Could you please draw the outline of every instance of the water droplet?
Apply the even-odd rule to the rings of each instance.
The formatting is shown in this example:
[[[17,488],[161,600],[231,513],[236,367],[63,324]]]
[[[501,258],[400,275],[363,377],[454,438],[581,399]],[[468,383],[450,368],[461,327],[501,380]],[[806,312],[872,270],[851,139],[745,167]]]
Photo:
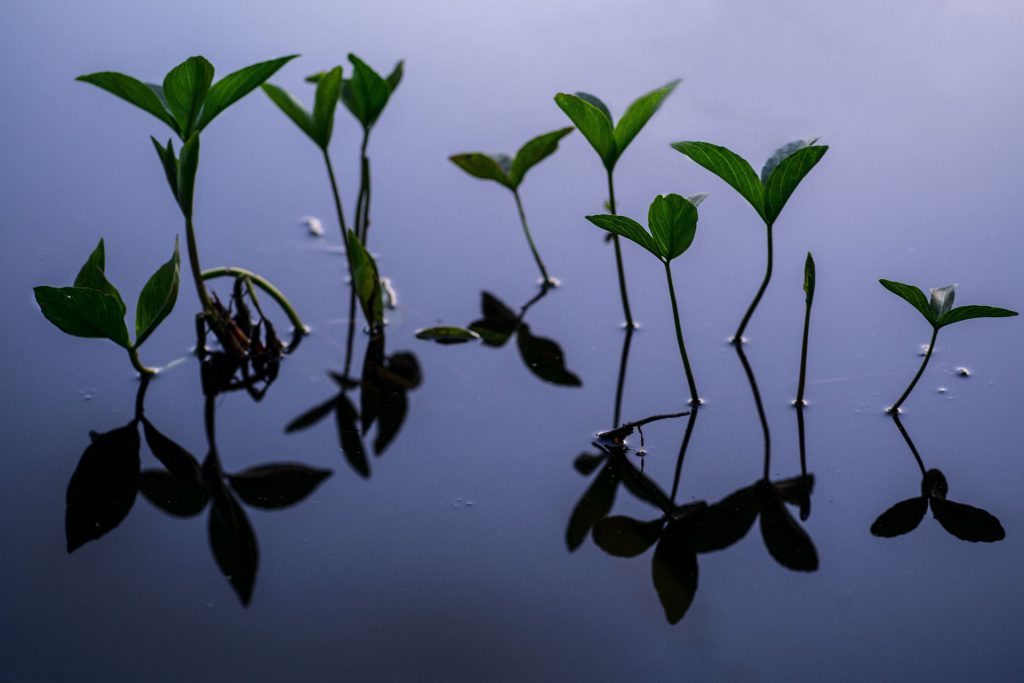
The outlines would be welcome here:
[[[971,371],[965,367],[961,366],[954,369],[958,376],[963,377],[968,377],[971,375]]]

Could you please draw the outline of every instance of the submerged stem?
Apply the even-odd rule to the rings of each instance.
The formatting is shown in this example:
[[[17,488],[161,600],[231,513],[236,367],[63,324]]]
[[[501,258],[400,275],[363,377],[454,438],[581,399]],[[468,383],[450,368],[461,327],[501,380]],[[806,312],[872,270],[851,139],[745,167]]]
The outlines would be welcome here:
[[[922,375],[929,361],[933,351],[939,328],[935,326],[923,361],[917,372],[906,389],[898,400],[888,411],[896,414],[900,407],[905,401]]]
[[[688,420],[684,436],[677,459],[672,490],[670,497],[672,503],[674,506],[678,494],[680,483],[681,473],[685,456],[687,452],[699,410],[699,406],[695,404]]]
[[[625,380],[630,349],[632,338],[635,331],[633,327],[628,327],[624,338],[619,367],[615,397],[613,423],[614,427],[618,427],[621,416],[621,409]]]
[[[626,321],[626,326],[631,329],[636,327],[631,311],[626,284],[619,236],[613,233],[612,240],[614,247],[620,296]],[[609,198],[609,209],[611,214],[617,215],[612,172],[609,170],[607,174]]]
[[[920,455],[908,432],[903,425],[897,412],[893,414],[893,419],[902,436],[909,447],[921,472],[922,476],[926,476],[926,469],[923,460]]]
[[[523,230],[536,263],[541,273],[542,279],[542,286],[546,287],[553,282],[549,275],[537,249],[531,234],[518,190],[514,188],[513,193]]]
[[[266,279],[246,269],[235,267],[219,267],[203,271],[201,275],[202,280],[212,279],[222,277],[246,278],[269,295],[281,307],[299,334],[306,334],[311,330],[302,321],[295,310],[282,292]]]
[[[669,291],[672,305],[677,342],[683,363],[689,389],[691,396],[690,403],[694,405],[699,405],[700,401],[692,371],[688,358],[682,333],[673,281],[669,261],[664,262],[667,281]]]
[[[764,457],[763,478],[768,481],[770,472],[771,446],[770,431],[763,404],[753,371],[745,354],[741,345],[737,344],[736,349],[753,394],[758,415],[762,430],[764,442]]]
[[[141,362],[138,353],[137,347],[131,345],[127,350],[132,366],[142,377],[144,381],[148,381],[148,378],[156,374],[156,370],[145,366]]]
[[[767,243],[767,263],[765,276],[754,298],[742,319],[734,335],[733,340],[733,344],[743,344],[742,336],[748,323],[766,290],[772,275],[773,259],[773,242],[772,235],[773,223],[766,223]]]

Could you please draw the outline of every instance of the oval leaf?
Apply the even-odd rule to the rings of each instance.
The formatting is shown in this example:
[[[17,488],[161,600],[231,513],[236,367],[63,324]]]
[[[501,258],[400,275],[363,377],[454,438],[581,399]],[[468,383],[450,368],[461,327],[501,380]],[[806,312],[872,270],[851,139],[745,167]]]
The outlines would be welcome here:
[[[519,149],[515,156],[508,174],[509,180],[513,187],[517,187],[522,181],[527,171],[542,160],[557,151],[559,141],[575,129],[571,127],[566,127],[558,130],[543,134],[530,140]]]
[[[595,543],[608,554],[619,557],[635,557],[647,551],[658,539],[665,522],[661,519],[644,522],[623,516],[613,516],[601,519],[594,525],[593,536]]]
[[[122,309],[122,317],[124,314],[125,306],[119,292],[107,279],[105,275],[105,253],[104,242],[101,237],[98,244],[78,273],[72,286],[93,289],[117,299]]]
[[[418,330],[415,334],[417,339],[434,341],[439,344],[446,345],[459,344],[479,340],[482,336],[473,330],[452,326],[439,326]]]
[[[586,219],[598,227],[607,231],[627,238],[659,258],[663,258],[662,249],[652,236],[636,221],[624,216],[605,214],[607,215],[594,215],[586,216]]]
[[[798,150],[786,158],[774,169],[764,187],[764,208],[763,215],[767,223],[771,224],[775,222],[792,193],[806,175],[820,160],[828,150],[828,146],[811,146]]]
[[[803,139],[790,142],[777,149],[769,158],[764,165],[760,176],[762,184],[766,184],[775,168],[785,159],[792,155],[796,151],[812,145],[816,142],[818,138],[811,139]]]
[[[353,230],[349,230],[347,236],[347,245],[352,265],[354,285],[368,325],[372,328],[384,323],[383,302],[378,269],[374,260]]]
[[[245,513],[228,490],[221,485],[213,497],[213,503],[208,522],[208,531],[209,541],[216,561],[221,571],[230,582],[242,604],[246,606],[250,603],[258,566],[258,550],[255,536]]]
[[[691,605],[698,586],[698,566],[695,552],[689,546],[683,534],[683,525],[671,522],[666,528],[655,550],[652,566],[652,579],[669,624],[675,624],[681,620]]]
[[[268,509],[284,508],[299,502],[309,495],[327,478],[333,473],[329,470],[318,469],[297,463],[277,463],[250,468],[240,473],[228,476],[231,486],[244,502],[253,506]]]
[[[197,127],[200,112],[214,76],[214,67],[202,56],[193,56],[172,69],[165,77],[163,83],[163,93],[169,110],[177,122],[182,139],[187,139]]]
[[[682,522],[687,528],[687,537],[692,548],[697,552],[709,552],[723,549],[736,543],[746,535],[754,523],[759,509],[754,487],[747,487],[737,491],[718,502],[685,518]]]
[[[166,471],[160,470],[146,470],[141,473],[139,481],[139,490],[149,502],[167,514],[179,517],[192,517],[202,512],[208,501],[207,493],[200,482],[181,479]]]
[[[312,117],[297,99],[281,88],[272,84],[266,83],[261,86],[263,90],[279,109],[284,113],[315,142],[320,145],[314,126]]]
[[[613,470],[605,467],[599,473],[573,510],[566,531],[566,542],[570,551],[574,551],[581,545],[596,523],[608,515],[614,503],[615,495],[619,481]]]
[[[391,88],[384,79],[355,55],[349,53],[348,58],[353,66],[353,77],[345,83],[342,94],[343,102],[349,110],[360,122],[366,131],[372,127],[387,103],[391,93]]]
[[[67,490],[65,524],[68,553],[72,552],[85,543],[99,538],[120,524],[130,511],[137,495],[140,462],[139,455],[140,442],[136,422],[102,434],[91,434],[92,443],[85,450],[69,482]]]
[[[776,489],[767,483],[759,486],[759,499],[761,510],[760,518],[762,535],[768,551],[779,564],[791,570],[810,572],[818,569],[818,559],[816,550],[810,538],[789,513]]]
[[[614,166],[618,156],[618,152],[611,121],[606,109],[601,109],[590,102],[578,96],[565,93],[558,93],[554,98],[556,103],[590,143],[600,157],[606,169],[610,171]]]
[[[996,307],[969,305],[955,308],[943,314],[937,323],[939,327],[970,319],[983,318],[1014,317],[1019,314],[1014,311]]]
[[[175,305],[179,287],[179,279],[180,261],[178,241],[176,236],[174,251],[170,260],[164,264],[151,276],[140,293],[136,311],[136,347],[140,346],[170,313]]]
[[[880,515],[870,527],[870,531],[874,536],[888,538],[895,537],[913,531],[920,523],[928,507],[927,498],[923,497],[916,497],[898,503],[894,505]]]
[[[934,325],[935,321],[932,310],[925,296],[921,290],[914,286],[894,281],[883,279],[878,280],[886,289],[900,297],[916,308],[928,321]]]
[[[478,152],[452,155],[449,159],[466,172],[475,177],[495,181],[513,190],[514,186],[497,158],[493,156]]]
[[[751,204],[760,215],[764,216],[764,189],[756,174],[748,162],[738,155],[724,147],[705,142],[683,141],[670,145],[675,149],[724,180]]]
[[[162,95],[156,86],[144,83],[132,77],[116,72],[99,72],[76,77],[77,81],[89,83],[101,88],[122,99],[154,115],[173,129],[176,133],[181,134],[177,123],[166,106]]]
[[[560,346],[552,340],[532,335],[528,326],[524,324],[519,327],[516,339],[522,359],[532,373],[544,381],[556,385],[577,387],[582,385],[581,379],[566,368],[564,354]]]
[[[676,87],[681,80],[677,79],[640,97],[629,106],[614,129],[614,136],[619,157],[623,153],[632,140],[660,107],[664,100]]]
[[[70,335],[88,338],[106,338],[127,349],[130,345],[127,329],[123,317],[123,304],[119,299],[92,289],[75,287],[57,288],[41,286],[34,288],[35,298],[45,317],[62,331]]]
[[[686,251],[692,243],[696,231],[698,216],[696,207],[686,199],[675,193],[663,196],[659,195],[650,206],[648,219],[652,236],[658,245],[663,258],[670,261]]]
[[[312,116],[312,127],[314,134],[314,139],[321,148],[326,150],[331,138],[336,107],[338,102],[342,83],[342,68],[338,65],[326,73],[317,83],[314,106]]]
[[[805,262],[803,288],[805,292],[805,299],[808,306],[810,305],[813,299],[816,281],[815,263],[812,256],[811,252],[808,252]]]
[[[1005,531],[997,518],[984,510],[964,504],[937,498],[930,499],[933,515],[947,531],[959,539],[971,542],[995,542],[1005,539]]]

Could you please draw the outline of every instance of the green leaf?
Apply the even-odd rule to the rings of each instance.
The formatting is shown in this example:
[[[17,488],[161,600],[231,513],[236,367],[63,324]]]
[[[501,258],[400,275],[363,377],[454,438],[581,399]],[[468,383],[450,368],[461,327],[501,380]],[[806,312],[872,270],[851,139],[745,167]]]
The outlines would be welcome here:
[[[347,246],[352,264],[354,284],[359,300],[368,324],[371,328],[383,323],[383,303],[378,270],[373,258],[366,250],[354,231],[349,230],[347,234]]]
[[[213,85],[210,89],[197,124],[194,130],[201,131],[217,116],[229,106],[262,84],[281,68],[285,64],[299,55],[289,55],[283,57],[254,64],[243,68],[228,75]]]
[[[1014,317],[1019,314],[1014,311],[996,307],[971,305],[954,308],[944,314],[937,320],[937,327],[941,327],[968,319],[983,318]]]
[[[784,159],[772,172],[764,187],[764,219],[770,224],[775,222],[789,198],[804,177],[818,162],[828,150],[828,146],[811,146],[799,150]]]
[[[178,125],[168,109],[158,86],[147,84],[127,75],[115,72],[98,72],[77,77],[76,80],[94,85],[154,115],[173,129],[176,133],[180,133]]]
[[[118,290],[107,279],[105,275],[105,251],[104,242],[102,237],[96,247],[80,270],[73,284],[74,287],[93,289],[105,294],[112,296],[119,302],[122,318],[126,309]]]
[[[640,97],[630,105],[614,129],[614,135],[618,152],[620,157],[632,140],[658,110],[664,100],[676,87],[681,81],[677,79]]]
[[[718,176],[739,192],[763,217],[764,190],[760,181],[749,163],[741,157],[726,148],[705,142],[683,141],[670,145],[675,149]]]
[[[815,264],[811,252],[808,252],[805,262],[803,288],[806,295],[806,302],[809,306],[813,299],[816,281]]]
[[[377,73],[354,54],[349,54],[348,58],[353,66],[353,76],[345,83],[342,93],[342,101],[350,111],[361,123],[366,131],[373,126],[390,97],[391,89],[387,82]]]
[[[177,180],[178,174],[178,161],[175,155],[172,140],[169,139],[166,147],[162,146],[155,138],[151,136],[151,140],[159,157],[175,201],[179,201]]]
[[[607,109],[602,109],[596,106],[589,101],[578,96],[564,93],[560,93],[555,96],[555,102],[563,111],[580,131],[599,155],[606,169],[610,171],[614,166],[618,156],[618,152],[611,121],[607,113]]]
[[[511,189],[515,187],[503,168],[501,163],[501,159],[497,157],[478,152],[452,155],[449,159],[454,163],[472,176],[483,179],[493,180]]]
[[[404,60],[399,60],[396,64],[391,73],[387,76],[386,81],[390,91],[392,93],[396,90],[402,79],[404,74]]]
[[[659,258],[663,258],[662,250],[655,240],[639,223],[625,216],[611,215],[592,215],[585,217],[593,224],[611,233],[626,237]]]
[[[304,108],[298,100],[281,88],[272,84],[266,83],[260,87],[276,105],[283,112],[315,142],[320,145],[313,121],[313,117]],[[320,89],[318,81],[318,93]]]
[[[178,124],[178,129],[183,139],[189,138],[194,130],[199,130],[196,126],[203,104],[212,82],[215,68],[202,56],[193,56],[172,69],[165,77],[163,84],[163,91],[168,107]]]
[[[327,72],[317,83],[314,106],[312,114],[312,127],[314,134],[314,140],[319,144],[321,148],[326,150],[331,138],[336,107],[338,103],[342,81],[342,68],[338,66]]]
[[[443,345],[448,345],[464,343],[479,340],[482,336],[473,330],[452,326],[438,326],[419,330],[415,334],[417,339],[434,341]]]
[[[171,259],[160,267],[149,279],[141,291],[136,308],[136,348],[140,346],[174,308],[179,288],[180,261],[178,240],[176,236],[174,251]]]
[[[93,289],[77,287],[56,288],[41,286],[34,288],[35,298],[45,317],[52,323],[67,334],[88,338],[106,338],[127,349],[130,345],[124,319],[123,303],[114,297]]]
[[[930,289],[930,298],[929,302],[933,315],[933,319],[939,319],[944,314],[953,308],[955,296],[955,292],[957,285],[955,284],[943,287]]]
[[[574,95],[598,108],[607,117],[610,124],[614,125],[613,118],[609,109],[605,103],[598,97],[592,94],[578,91]]]
[[[194,187],[199,158],[199,133],[193,133],[191,137],[183,144],[178,162],[177,171],[178,202],[183,214],[188,218],[192,217]]]
[[[804,139],[792,141],[777,149],[764,164],[760,176],[762,184],[766,184],[775,168],[784,160],[800,149],[814,145],[818,138]]]
[[[658,195],[650,206],[648,220],[652,235],[658,246],[663,258],[670,261],[686,251],[692,243],[696,231],[698,216],[696,207],[686,199],[676,194],[670,194],[665,196]]]
[[[917,287],[894,281],[883,279],[878,280],[882,286],[914,306],[933,326],[936,322],[932,310],[922,291]]]
[[[522,181],[527,171],[542,160],[557,151],[559,141],[574,130],[571,126],[543,134],[530,140],[519,149],[512,163],[508,177],[513,187],[517,187]]]

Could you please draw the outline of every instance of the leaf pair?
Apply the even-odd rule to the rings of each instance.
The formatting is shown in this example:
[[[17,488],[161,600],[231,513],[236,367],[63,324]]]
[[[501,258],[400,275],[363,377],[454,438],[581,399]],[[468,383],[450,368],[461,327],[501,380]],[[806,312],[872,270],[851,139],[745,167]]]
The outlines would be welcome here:
[[[230,74],[213,84],[214,68],[203,56],[193,56],[175,67],[165,76],[162,85],[147,83],[117,72],[101,72],[79,76],[76,80],[93,84],[147,111],[168,125],[184,141],[201,131],[217,116],[229,106],[263,83],[286,63],[298,55],[292,55],[251,65]]]
[[[404,62],[400,60],[385,79],[354,54],[349,54],[348,59],[353,67],[353,77],[342,81],[340,92],[340,100],[360,123],[366,133],[373,127],[403,77]],[[321,72],[310,76],[305,80],[318,84],[329,72]]]
[[[176,156],[172,140],[168,139],[166,147],[160,145],[156,138],[151,136],[152,142],[164,169],[166,178],[174,196],[184,216],[188,219],[192,218],[195,180],[198,166],[200,145],[198,132],[187,138],[181,149],[180,156]]]
[[[527,171],[541,161],[555,152],[561,139],[573,131],[573,127],[566,127],[537,136],[526,143],[519,149],[514,158],[501,154],[491,155],[479,152],[457,154],[450,157],[450,160],[469,174],[478,178],[495,181],[515,192],[524,178]]]
[[[141,291],[136,308],[135,343],[131,344],[124,319],[126,307],[118,291],[106,278],[104,242],[102,238],[78,274],[72,287],[57,288],[44,286],[34,288],[35,298],[45,317],[58,328],[70,335],[89,338],[106,338],[128,350],[138,348],[170,313],[174,306],[178,292],[180,263],[177,239],[172,257],[151,276]]]
[[[611,215],[593,215],[585,217],[595,225],[611,233],[625,237],[639,245],[666,263],[684,253],[691,245],[695,235],[698,217],[697,206],[707,195],[700,194],[685,198],[676,194],[658,195],[650,205],[648,219],[650,231],[645,230],[639,223],[625,216]]]
[[[775,222],[789,198],[805,176],[820,160],[828,150],[828,146],[816,145],[817,139],[793,141],[775,151],[764,165],[760,179],[746,160],[726,148],[705,142],[686,141],[673,143],[672,147],[721,178],[743,196],[769,226]]]
[[[262,89],[279,108],[325,152],[331,140],[335,112],[342,86],[342,68],[338,66],[324,73],[317,81],[313,108],[311,112],[305,110],[301,103],[280,87],[268,83],[262,84]]]
[[[1015,311],[995,307],[971,305],[953,308],[956,284],[938,288],[930,289],[930,300],[918,287],[880,278],[879,283],[888,290],[908,302],[923,315],[936,330],[948,325],[968,319],[981,318],[1011,317],[1019,314]]]
[[[600,99],[591,94],[579,92],[574,94],[560,93],[553,98],[557,104],[586,138],[601,158],[606,169],[611,172],[620,157],[633,139],[659,108],[666,97],[673,91],[680,81],[675,80],[642,96],[631,104],[617,124],[613,122],[609,109]]]

